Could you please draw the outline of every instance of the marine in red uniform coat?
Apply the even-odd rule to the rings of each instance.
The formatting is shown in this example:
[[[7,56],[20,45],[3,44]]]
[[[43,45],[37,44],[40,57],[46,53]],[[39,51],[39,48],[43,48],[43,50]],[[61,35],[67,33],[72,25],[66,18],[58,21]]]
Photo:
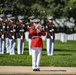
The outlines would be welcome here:
[[[33,30],[31,27],[30,29],[30,33],[32,36],[32,41],[31,48],[42,48],[43,47],[42,40],[41,36],[45,36],[45,32],[40,32],[36,29],[37,30]]]
[[[32,36],[32,41],[31,45],[32,51],[32,65],[33,71],[40,71],[40,66],[39,68],[41,55],[42,47],[43,47],[42,40],[41,36],[45,36],[46,34],[44,31],[44,30],[39,29],[42,27],[37,23],[39,23],[39,19],[34,19],[34,21],[33,25],[29,30],[29,32]]]

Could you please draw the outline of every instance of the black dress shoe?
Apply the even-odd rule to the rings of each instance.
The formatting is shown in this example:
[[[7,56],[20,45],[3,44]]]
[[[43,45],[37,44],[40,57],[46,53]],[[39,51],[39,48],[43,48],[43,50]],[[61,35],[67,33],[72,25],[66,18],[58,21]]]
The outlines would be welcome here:
[[[40,69],[36,69],[36,71],[40,71]]]
[[[36,71],[38,69],[33,69],[33,71]]]

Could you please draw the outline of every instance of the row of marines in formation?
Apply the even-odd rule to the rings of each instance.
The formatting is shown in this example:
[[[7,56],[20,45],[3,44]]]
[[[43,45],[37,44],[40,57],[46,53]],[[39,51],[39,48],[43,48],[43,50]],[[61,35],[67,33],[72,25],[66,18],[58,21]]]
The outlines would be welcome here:
[[[15,17],[11,16],[13,15],[11,14],[6,15],[6,22],[4,21],[5,17],[4,14],[0,14],[0,54],[4,54],[4,43],[6,48],[6,53],[10,53],[8,54],[13,55],[15,54],[15,49],[16,43],[17,41],[17,53],[19,54],[23,54],[24,50],[24,44],[25,36],[25,32],[28,31],[28,33],[31,26],[32,29],[39,28],[40,31],[42,32],[46,32],[47,34],[46,33],[47,39],[46,43],[47,47],[47,55],[50,56],[48,55],[53,55],[54,43],[54,38],[55,38],[54,34],[55,30],[55,26],[53,22],[53,17],[51,17],[51,16],[47,18],[47,22],[46,26],[44,26],[40,25],[40,19],[37,19],[33,16],[31,16],[27,19],[29,19],[29,24],[27,25],[24,24],[24,16],[18,16],[18,20],[16,25],[15,22]],[[32,55],[31,48],[32,35],[30,33],[29,36],[29,47],[28,45],[29,49],[29,55]],[[33,25],[33,23],[36,23],[36,26]]]

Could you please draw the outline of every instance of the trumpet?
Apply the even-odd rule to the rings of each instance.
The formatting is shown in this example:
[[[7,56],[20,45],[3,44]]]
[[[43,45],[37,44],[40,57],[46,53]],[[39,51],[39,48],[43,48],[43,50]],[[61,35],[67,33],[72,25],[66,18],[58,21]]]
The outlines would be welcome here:
[[[45,31],[45,30],[44,26],[43,26],[39,24],[34,28],[41,30],[39,31]]]

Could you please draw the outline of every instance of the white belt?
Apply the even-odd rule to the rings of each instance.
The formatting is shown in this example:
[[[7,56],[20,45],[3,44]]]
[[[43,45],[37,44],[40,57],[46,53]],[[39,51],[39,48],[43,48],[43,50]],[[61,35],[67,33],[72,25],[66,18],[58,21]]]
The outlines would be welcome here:
[[[20,29],[20,32],[24,32],[23,28],[21,31]]]
[[[32,36],[32,38],[41,38],[41,36]]]

